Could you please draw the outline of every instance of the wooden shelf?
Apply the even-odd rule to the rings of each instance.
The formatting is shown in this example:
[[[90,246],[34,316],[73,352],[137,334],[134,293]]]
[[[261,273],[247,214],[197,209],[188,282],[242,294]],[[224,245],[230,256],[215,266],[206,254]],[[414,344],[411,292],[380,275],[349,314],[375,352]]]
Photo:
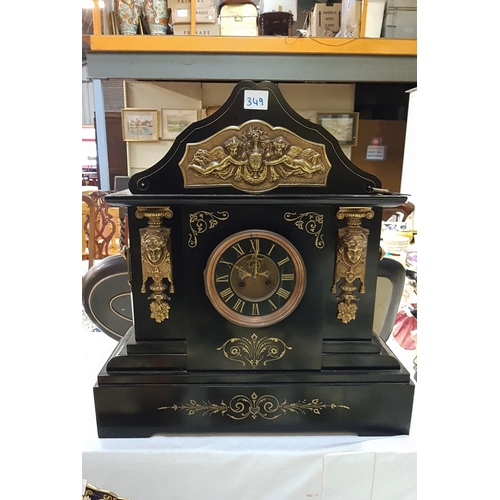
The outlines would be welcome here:
[[[98,52],[151,52],[174,53],[255,54],[306,54],[402,56],[417,57],[417,40],[413,39],[361,38],[319,38],[273,37],[269,36],[249,37],[241,37],[161,36],[138,35],[134,36],[114,35],[91,35],[90,40],[90,50]]]
[[[131,78],[169,80],[232,81],[247,79],[257,80],[327,82],[417,82],[417,39],[363,38],[327,38],[264,36],[250,37],[202,36],[102,35],[98,2],[94,0],[94,35],[90,35],[90,49],[87,53],[89,77],[94,79],[111,78]],[[196,3],[191,1],[191,32],[195,32]],[[363,19],[360,33],[364,34],[366,15]],[[367,0],[362,0],[365,13]]]
[[[417,82],[417,39],[331,38],[255,37],[158,36],[138,35],[131,36],[117,35],[90,35],[90,49],[87,53],[88,73],[91,79],[137,79],[189,81],[208,81],[271,80],[279,82]]]

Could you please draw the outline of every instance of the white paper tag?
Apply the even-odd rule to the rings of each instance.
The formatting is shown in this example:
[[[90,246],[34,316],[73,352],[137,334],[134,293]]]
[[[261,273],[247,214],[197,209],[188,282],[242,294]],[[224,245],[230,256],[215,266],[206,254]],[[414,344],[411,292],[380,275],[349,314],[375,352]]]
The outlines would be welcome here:
[[[268,91],[245,90],[244,97],[244,109],[251,109],[268,110]]]
[[[386,156],[386,146],[376,146],[371,145],[367,146],[366,156],[366,160],[376,160],[381,161],[385,160]]]
[[[82,479],[82,496],[86,495],[85,494],[87,484],[87,480],[86,479]]]

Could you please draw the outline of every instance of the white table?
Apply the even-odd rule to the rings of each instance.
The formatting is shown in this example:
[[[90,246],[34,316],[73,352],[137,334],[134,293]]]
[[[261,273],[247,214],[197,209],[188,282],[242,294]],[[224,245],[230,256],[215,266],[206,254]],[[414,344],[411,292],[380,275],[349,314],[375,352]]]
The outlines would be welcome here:
[[[380,437],[375,438],[339,435],[229,436],[157,436],[146,439],[98,439],[94,415],[92,389],[99,371],[116,344],[114,340],[99,332],[86,332],[82,342],[84,351],[83,406],[86,416],[82,447],[82,477],[91,484],[131,500],[331,500],[416,500],[416,444],[415,405],[410,436]]]

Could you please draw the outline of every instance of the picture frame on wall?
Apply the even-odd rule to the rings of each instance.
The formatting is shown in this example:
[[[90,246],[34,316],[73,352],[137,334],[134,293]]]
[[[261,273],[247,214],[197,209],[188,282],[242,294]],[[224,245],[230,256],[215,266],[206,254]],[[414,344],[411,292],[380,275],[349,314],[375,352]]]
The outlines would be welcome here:
[[[198,120],[198,109],[178,109],[162,108],[161,111],[162,131],[161,135],[162,139],[170,140],[174,139],[186,128],[192,123]]]
[[[159,141],[159,114],[157,109],[126,108],[121,110],[122,122],[122,132],[124,141],[131,141],[154,142]]]
[[[358,129],[359,123],[359,112],[351,112],[349,113],[318,113],[318,123],[322,126],[336,138],[340,145],[351,146],[356,146],[357,144]]]
[[[206,109],[206,115],[207,117],[210,116],[216,112],[220,107],[221,106],[208,106]]]

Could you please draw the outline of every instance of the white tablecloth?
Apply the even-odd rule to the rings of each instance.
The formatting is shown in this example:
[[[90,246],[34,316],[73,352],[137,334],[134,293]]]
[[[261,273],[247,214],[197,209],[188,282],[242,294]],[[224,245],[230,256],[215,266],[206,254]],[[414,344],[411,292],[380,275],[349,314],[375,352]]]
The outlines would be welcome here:
[[[415,405],[410,436],[380,437],[375,438],[339,435],[229,436],[157,436],[146,439],[98,439],[95,421],[92,391],[99,371],[117,343],[100,332],[85,332],[83,341],[85,368],[83,380],[83,401],[86,416],[82,448],[82,477],[91,484],[131,500],[331,500],[416,500],[416,444]]]

